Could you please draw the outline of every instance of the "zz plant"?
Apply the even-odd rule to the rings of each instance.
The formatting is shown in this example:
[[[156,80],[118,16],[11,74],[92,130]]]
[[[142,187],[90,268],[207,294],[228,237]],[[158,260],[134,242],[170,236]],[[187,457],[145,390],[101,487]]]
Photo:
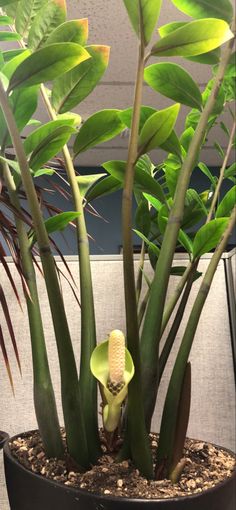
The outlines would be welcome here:
[[[88,21],[84,19],[66,21],[66,0],[1,0],[1,41],[15,41],[16,48],[0,52],[0,111],[1,177],[6,187],[13,210],[21,258],[21,267],[27,286],[25,293],[31,335],[34,381],[34,401],[39,428],[47,455],[62,458],[64,454],[49,367],[31,246],[37,243],[42,265],[55,333],[61,374],[61,391],[68,452],[80,468],[86,469],[101,456],[97,408],[97,379],[102,399],[104,427],[110,449],[115,448],[117,433],[123,437],[123,445],[118,455],[120,459],[129,457],[146,478],[167,476],[176,482],[183,468],[182,456],[190,405],[191,367],[188,360],[197,325],[219,261],[235,224],[235,165],[229,165],[229,156],[235,144],[235,117],[230,107],[234,94],[235,70],[233,64],[234,27],[232,6],[229,0],[218,0],[216,4],[210,0],[170,0],[176,7],[190,17],[190,21],[169,23],[156,29],[163,0],[122,0],[138,42],[138,62],[133,106],[125,110],[111,109],[97,112],[83,122],[78,114],[72,111],[92,92],[108,67],[109,47],[96,44],[87,45]],[[89,250],[84,211],[86,202],[123,188],[122,218],[123,234],[123,260],[126,318],[126,343],[122,331],[113,331],[105,342],[97,344]],[[72,220],[76,223],[80,277],[81,321],[81,362],[78,376],[64,304],[50,242],[50,233],[63,228]],[[61,151],[72,195],[74,212],[56,215],[50,219],[44,218],[35,188],[36,179],[40,175],[53,173],[48,162]],[[183,316],[194,281],[201,276],[201,283],[175,360],[164,406],[154,471],[148,436],[160,381]],[[102,174],[79,178],[76,173],[73,159],[83,152],[118,135],[127,127],[130,131],[127,161],[111,161],[104,163]],[[221,122],[222,131],[229,141],[226,152],[216,143],[222,162],[219,178],[201,160],[201,151],[209,133],[224,110],[231,110],[232,127]],[[203,92],[184,67],[168,60],[173,56],[212,66],[212,78]],[[170,99],[170,106],[160,111],[142,104],[142,91],[144,81],[154,90]],[[195,168],[209,179],[209,188],[200,194],[190,186],[190,177]],[[135,281],[133,253],[133,229],[143,241],[138,274]],[[190,255],[188,267],[172,267],[175,250],[180,243]],[[33,117],[41,94],[49,119],[47,123],[35,127]],[[28,230],[21,213],[20,190],[25,191],[34,229]],[[174,128],[182,104],[189,108],[182,134],[178,137]],[[197,271],[200,258],[205,252],[215,249],[205,275]],[[166,158],[155,167],[148,154],[159,147],[166,152]],[[167,290],[171,273],[179,276],[179,284],[167,300]],[[152,282],[146,277],[144,262],[147,250],[153,270]],[[162,350],[159,343],[171,317],[173,321]],[[220,189],[226,179],[231,188],[221,200]],[[132,197],[137,201],[135,226],[132,219]],[[24,128],[31,125],[31,131],[23,141],[21,134]],[[74,135],[72,155],[67,145]],[[13,145],[15,157],[9,158],[9,149]],[[141,292],[145,283],[146,293]]]

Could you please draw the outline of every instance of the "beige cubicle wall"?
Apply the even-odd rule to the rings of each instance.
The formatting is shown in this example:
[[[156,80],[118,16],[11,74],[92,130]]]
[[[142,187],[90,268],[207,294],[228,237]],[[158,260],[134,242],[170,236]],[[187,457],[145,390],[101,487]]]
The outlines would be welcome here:
[[[190,358],[192,363],[192,396],[191,411],[188,435],[217,443],[235,450],[235,420],[234,381],[231,339],[225,275],[225,261],[221,259],[197,331]],[[32,396],[32,382],[31,353],[26,308],[23,303],[23,312],[17,303],[4,270],[1,268],[1,280],[13,320],[22,366],[22,380],[18,373],[4,319],[1,314],[1,322],[6,340],[15,383],[15,397],[13,397],[0,352],[0,429],[5,430],[12,434],[36,427]],[[101,257],[93,256],[91,261],[94,286],[98,342],[106,339],[108,332],[115,328],[125,329],[122,271],[122,261],[120,256],[107,256]],[[43,278],[39,273],[38,281],[48,352],[61,423],[63,423],[60,400],[60,382],[55,342]],[[80,342],[80,310],[67,282],[62,279],[63,291],[76,358],[79,364]],[[173,359],[184,329],[189,311],[196,295],[200,280],[194,283],[193,293],[188,303],[186,315],[177,337],[175,348],[172,353],[162,380],[153,421],[153,430],[158,430],[161,410]],[[78,281],[78,264],[75,258],[69,257],[67,261],[74,278]],[[13,263],[8,259],[9,268],[21,295],[22,293],[18,274]],[[0,485],[0,510],[8,510],[3,489]],[[210,255],[206,255],[200,262],[199,270],[204,272],[209,262]],[[183,265],[188,262],[184,255],[180,254],[175,257],[175,264]],[[232,262],[235,252],[225,255],[227,260],[231,259],[233,274],[236,265]],[[172,290],[177,281],[177,277],[172,277],[170,284]],[[58,263],[62,270],[62,262]],[[151,271],[147,263],[147,271]]]

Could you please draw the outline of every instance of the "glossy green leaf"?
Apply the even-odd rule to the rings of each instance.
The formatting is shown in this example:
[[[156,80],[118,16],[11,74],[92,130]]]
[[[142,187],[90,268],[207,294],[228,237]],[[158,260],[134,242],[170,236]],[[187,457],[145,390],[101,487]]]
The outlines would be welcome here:
[[[152,242],[140,231],[136,229],[133,229],[133,230],[136,234],[137,235],[141,238],[148,247],[151,252],[157,257],[159,256],[160,250],[157,245],[156,245]]]
[[[163,171],[164,171],[167,184],[170,194],[173,197],[175,193],[177,183],[179,175],[181,168],[181,164],[178,157],[178,159],[173,155],[171,153],[165,161],[163,167]]]
[[[148,201],[154,208],[155,210],[159,212],[162,207],[163,204],[157,199],[151,195],[147,194],[149,193],[144,193],[144,196]]]
[[[172,106],[163,110],[158,111],[149,118],[144,125],[140,134],[139,141],[139,147],[142,154],[143,154],[163,144],[167,139],[171,133],[174,127],[179,112],[180,104],[176,104]]]
[[[211,115],[218,115],[223,111],[225,103],[225,95],[224,91],[223,86],[221,86],[216,99]],[[214,84],[215,80],[211,79],[208,83],[202,95],[203,103],[204,107],[207,102],[211,94]]]
[[[25,49],[24,49],[18,48],[20,49],[7,50],[2,52],[5,63],[9,62],[12,59],[24,52],[25,52]]]
[[[164,143],[160,145],[160,148],[168,153],[178,156],[178,157],[182,162],[182,151],[180,141],[174,129]]]
[[[236,203],[236,186],[233,186],[226,194],[223,198],[218,207],[216,213],[216,218],[231,216],[230,215]]]
[[[14,32],[6,31],[0,31],[0,41],[19,41],[21,38],[22,37],[18,34]]]
[[[220,48],[217,48],[213,50],[205,53],[201,55],[198,55],[187,57],[186,58],[191,61],[209,65],[213,65],[218,63],[220,59]],[[160,35],[160,37],[163,37],[171,33],[177,29],[182,27],[188,25],[189,22],[173,22],[165,25],[159,28],[158,31]]]
[[[114,109],[112,110],[102,110],[96,113],[86,120],[82,126],[75,140],[74,147],[74,151],[75,155],[76,155],[97,145],[105,142],[115,137],[124,129],[124,125],[121,121],[119,117],[119,110]]]
[[[21,0],[18,0],[18,2],[15,1],[17,0],[0,0],[0,7],[4,7],[4,11],[5,9],[5,7],[13,3],[17,4],[15,3],[17,3]]]
[[[158,111],[154,108],[147,106],[141,106],[140,113],[139,134],[142,129],[147,119],[152,115]],[[132,119],[133,109],[132,107],[124,110],[119,113],[120,117],[123,123],[130,129],[131,129]]]
[[[164,25],[160,27],[158,27],[158,31],[161,38],[162,38],[173,32],[179,28],[180,28],[188,24],[188,22],[183,22],[177,21],[179,22],[172,22]]]
[[[202,172],[206,175],[211,182],[214,189],[216,186],[216,179],[214,175],[212,174],[210,170],[205,163],[200,162],[199,164],[198,162],[198,166]]]
[[[149,208],[147,200],[143,198],[139,203],[136,210],[135,215],[135,224],[136,228],[146,236],[149,234],[151,225],[151,220]]]
[[[46,2],[37,13],[30,28],[28,38],[28,44],[29,48],[35,50],[42,46],[49,36],[54,29],[62,23],[66,21],[66,4],[65,0],[50,0],[50,2]]]
[[[39,88],[38,86],[34,86],[26,89],[20,89],[15,91],[14,90],[9,99],[11,106],[13,112],[18,130],[21,132],[26,125],[33,114],[36,110],[38,101]],[[5,120],[0,111],[0,144],[4,143],[7,147],[11,142],[10,136],[8,135],[8,131]]]
[[[20,0],[17,7],[15,21],[15,25],[18,32],[23,38],[28,35],[28,32],[35,17],[42,7],[42,6],[46,4],[47,0]]]
[[[56,79],[53,85],[52,96],[52,105],[56,111],[62,113],[70,110],[76,106],[90,94],[102,77],[108,65],[109,59],[109,54],[110,50],[108,46],[95,45],[91,46],[87,46],[86,50],[90,56],[90,59],[83,62],[65,75]]]
[[[202,98],[200,90],[198,86],[194,81],[188,72],[187,72],[180,66],[176,64],[168,62],[162,62],[160,63],[154,64],[146,68],[144,72],[144,80],[157,92],[179,103],[184,104],[193,108],[202,109]]]
[[[45,45],[61,42],[72,42],[77,43],[83,46],[87,43],[88,33],[88,19],[87,18],[83,19],[79,19],[67,21],[58,26],[49,36],[46,41]]]
[[[172,0],[172,3],[182,12],[194,18],[217,18],[225,20],[229,23],[231,22],[233,15],[233,9],[232,5],[229,0],[215,0],[217,1],[209,0]]]
[[[80,216],[80,213],[71,211],[67,212],[60,213],[52,217],[51,217],[44,221],[45,226],[48,234],[64,230],[68,225],[69,223],[74,221],[76,218]],[[37,241],[34,231],[30,231],[30,240],[31,244],[33,244]]]
[[[178,239],[179,243],[183,246],[187,253],[192,254],[193,250],[193,247],[192,242],[189,236],[185,233],[183,229],[180,228],[179,231],[178,235]],[[158,223],[161,233],[164,234],[168,221],[168,213],[167,209],[165,205],[163,205],[158,215]]]
[[[46,175],[52,176],[55,172],[56,171],[50,168],[42,168],[38,170],[34,172],[34,173],[33,177],[35,178],[40,177]]]
[[[10,82],[9,89],[11,90],[17,87],[23,87],[30,86],[55,79],[59,74],[63,74],[88,58],[89,58],[88,52],[82,47],[74,43],[58,43],[53,45],[37,50],[22,63],[18,67],[12,77]]]
[[[30,50],[25,50],[25,51],[16,56],[6,63],[2,69],[2,71],[5,75],[10,80],[13,74],[17,68],[25,59],[29,57],[31,53]]]
[[[93,185],[103,177],[104,177],[108,174],[102,173],[96,173],[98,174],[85,175],[81,175],[76,177],[79,187],[81,196],[85,196]]]
[[[134,185],[134,189],[137,190],[148,193],[158,198],[161,202],[165,202],[165,196],[159,183],[151,176],[147,172],[140,169],[137,164],[135,170]],[[120,181],[123,185],[124,181],[126,166],[126,161],[108,161],[102,165],[108,173]]]
[[[145,46],[149,43],[156,25],[159,15],[162,3],[162,0],[123,0],[129,16],[132,25],[135,31],[140,39],[142,36]]]
[[[225,178],[230,178],[236,176],[236,163],[234,163],[227,168],[226,169],[224,173]]]
[[[190,22],[186,25],[181,27],[159,40],[153,47],[151,53],[157,56],[182,56],[187,57],[197,55],[208,52],[218,47],[233,37],[233,35],[227,23],[223,20],[211,19],[203,19]]]
[[[11,17],[2,15],[1,17],[0,15],[0,26],[5,26],[14,24],[13,23],[13,19]]]
[[[75,133],[75,129],[71,126],[62,121],[61,121],[53,121],[41,127],[40,127],[28,136],[24,143],[24,146],[26,154],[31,154],[29,162],[30,167],[34,170],[38,170],[42,165],[46,163],[57,154],[68,141],[71,135]],[[58,122],[57,128],[56,126],[56,122]]]
[[[228,223],[228,218],[218,218],[211,221],[200,228],[196,234],[193,243],[193,254],[194,258],[199,257],[215,248],[220,241],[224,232],[227,227]]]
[[[191,142],[195,132],[193,128],[190,126],[189,128],[185,129],[180,138],[180,142],[185,151],[187,152],[189,148]]]
[[[104,178],[100,180],[91,188],[90,188],[86,194],[86,198],[87,202],[90,202],[94,200],[103,196],[106,196],[122,189],[122,182],[111,175],[109,175]]]

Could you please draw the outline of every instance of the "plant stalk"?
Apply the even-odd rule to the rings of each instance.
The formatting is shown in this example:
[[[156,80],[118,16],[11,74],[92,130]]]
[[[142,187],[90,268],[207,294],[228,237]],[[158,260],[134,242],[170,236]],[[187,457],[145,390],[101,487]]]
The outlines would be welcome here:
[[[172,456],[179,402],[181,389],[186,366],[201,313],[209,292],[213,278],[223,252],[227,245],[228,240],[234,227],[236,220],[236,207],[235,207],[229,220],[228,226],[210,261],[196,298],[190,315],[188,321],[180,348],[176,360],[170,381],[165,402],[161,424],[160,437],[157,454],[157,464],[160,465],[165,461],[170,468],[172,461]]]
[[[25,295],[28,313],[31,338],[33,368],[34,388],[34,403],[37,420],[45,451],[48,457],[53,457],[62,458],[64,454],[64,450],[60,430],[54,393],[49,368],[44,334],[41,314],[35,272],[27,234],[23,220],[16,214],[14,214],[15,221],[19,242],[23,272],[29,289],[30,295]],[[3,176],[8,190],[11,203],[20,214],[21,208],[14,180],[7,163],[2,162]]]
[[[68,325],[53,256],[51,251],[50,244],[47,233],[41,213],[33,181],[19,133],[9,104],[7,95],[0,81],[0,104],[7,124],[21,172],[22,181],[27,197],[36,235],[45,278],[46,286],[51,310],[58,350],[61,373],[62,402],[67,436],[68,448],[71,455],[80,466],[87,467],[89,463],[86,434],[82,411],[81,398],[76,366]]]
[[[143,366],[143,391],[147,429],[149,430],[155,406],[158,387],[159,373],[159,343],[161,335],[162,320],[172,261],[174,256],[179,229],[182,221],[183,216],[185,196],[189,183],[191,175],[196,163],[198,154],[205,137],[209,117],[213,110],[217,96],[223,81],[225,70],[230,59],[234,42],[233,38],[228,43],[217,72],[211,94],[203,111],[198,125],[190,145],[188,153],[182,167],[179,177],[173,204],[164,236],[156,268],[156,270],[145,317],[141,340],[141,354]]]
[[[73,163],[67,145],[65,145],[62,150],[65,164],[66,172],[72,192],[73,200],[75,211],[81,214],[76,220],[76,226],[79,261],[80,283],[81,319],[81,345],[80,368],[80,376],[79,381],[86,429],[91,463],[95,463],[101,452],[98,428],[97,399],[97,383],[90,370],[90,360],[92,353],[96,346],[96,330],[92,280],[91,269],[89,254],[89,244],[84,213],[83,202],[77,180]],[[52,120],[56,120],[57,116],[51,105],[50,101],[47,95],[44,85],[41,85],[41,93],[48,112]]]
[[[135,165],[137,159],[138,149],[138,138],[143,81],[144,65],[144,46],[141,41],[139,51],[139,56],[134,100],[132,124],[129,143],[127,164],[123,194],[122,209],[123,251],[124,285],[125,293],[126,318],[127,334],[127,346],[131,354],[135,368],[135,374],[129,385],[128,390],[127,430],[132,457],[136,465],[142,474],[149,478],[153,475],[152,461],[148,438],[146,431],[145,424],[142,400],[141,371],[139,343],[139,331],[137,315],[136,295],[134,269],[132,233],[132,202]]]

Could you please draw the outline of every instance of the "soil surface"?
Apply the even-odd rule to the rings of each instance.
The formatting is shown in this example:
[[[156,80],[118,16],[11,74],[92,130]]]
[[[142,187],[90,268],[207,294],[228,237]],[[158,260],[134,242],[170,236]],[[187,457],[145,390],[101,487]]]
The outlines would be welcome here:
[[[222,449],[218,449],[213,445],[205,442],[187,439],[185,446],[185,467],[178,483],[172,484],[169,480],[149,481],[141,476],[138,470],[127,460],[120,463],[115,462],[115,456],[108,451],[102,436],[103,456],[99,459],[98,464],[85,473],[80,473],[66,461],[46,458],[38,431],[34,433],[20,436],[9,445],[13,455],[26,468],[40,475],[66,485],[103,495],[135,498],[156,499],[190,495],[194,493],[199,493],[216,485],[232,475],[235,464],[235,459]],[[156,434],[151,434],[150,439],[154,456],[156,450],[158,438]],[[62,432],[64,442],[66,433]]]

